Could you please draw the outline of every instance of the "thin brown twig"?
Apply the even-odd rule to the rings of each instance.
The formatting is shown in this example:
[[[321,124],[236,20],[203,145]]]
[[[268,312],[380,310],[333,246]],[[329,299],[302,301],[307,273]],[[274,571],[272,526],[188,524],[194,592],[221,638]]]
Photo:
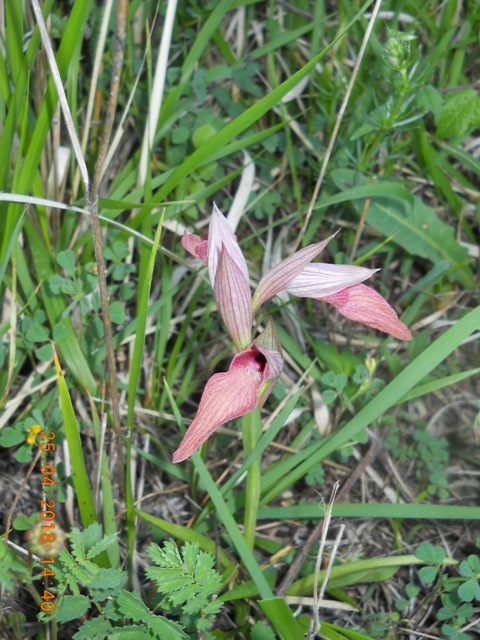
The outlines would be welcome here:
[[[112,404],[114,427],[117,439],[117,451],[120,487],[124,487],[124,459],[121,434],[121,427],[117,381],[117,373],[113,341],[113,334],[109,306],[109,297],[107,288],[106,269],[98,211],[98,194],[103,166],[107,152],[112,130],[117,106],[124,52],[125,37],[128,0],[119,0],[117,7],[117,18],[116,41],[114,53],[110,91],[104,122],[104,127],[92,181],[88,190],[87,197],[95,255],[98,269],[98,281],[102,314],[105,332],[109,393]]]

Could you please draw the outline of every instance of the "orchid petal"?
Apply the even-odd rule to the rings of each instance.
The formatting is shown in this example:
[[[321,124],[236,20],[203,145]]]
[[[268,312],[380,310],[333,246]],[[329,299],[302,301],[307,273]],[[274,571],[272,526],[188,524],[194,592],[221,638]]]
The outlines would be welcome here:
[[[228,331],[236,347],[240,350],[245,349],[251,341],[252,319],[252,310],[250,286],[248,281],[241,270],[225,248],[221,253],[220,260],[215,278],[214,293],[218,309],[226,325]]]
[[[271,382],[279,376],[283,368],[283,357],[281,353],[272,349],[267,349],[259,346],[255,340],[253,346],[257,347],[259,352],[266,360],[262,383]]]
[[[289,293],[298,297],[303,297],[320,298],[334,294],[345,288],[358,284],[371,277],[378,269],[371,269],[355,266],[318,263],[313,263],[307,265],[290,283],[286,289]]]
[[[329,242],[336,234],[333,235],[321,242],[306,247],[296,252],[271,269],[262,277],[254,294],[253,299],[253,310],[254,314],[264,302],[281,291],[288,288],[293,279],[300,274],[307,265],[326,247]]]
[[[253,410],[259,403],[258,393],[263,384],[268,380],[271,373],[270,368],[276,369],[274,362],[276,358],[269,351],[253,346],[235,356],[228,372],[214,374],[207,383],[202,396],[196,417],[188,429],[179,447],[173,455],[173,463],[180,462],[191,456],[207,439],[216,429],[230,420],[237,418]]]
[[[401,340],[410,340],[412,336],[405,324],[400,321],[395,311],[379,293],[363,284],[359,284],[346,288],[330,296],[322,297],[323,301],[333,304],[340,313],[347,318],[361,323],[389,334]]]
[[[238,244],[237,240],[226,219],[214,203],[213,211],[209,227],[208,242],[208,250],[207,265],[212,287],[215,285],[215,280],[223,249],[227,251],[229,255],[239,268],[243,275],[245,280],[249,282],[248,270],[244,256]]]
[[[274,326],[273,321],[269,319],[263,332],[257,337],[253,343],[265,357],[267,362],[265,381],[259,390],[258,394],[259,398],[259,407],[263,406],[274,386],[274,382],[280,375],[283,368],[284,361],[279,339]]]
[[[193,257],[201,259],[203,262],[207,263],[208,240],[199,236],[195,234],[190,234],[186,232],[182,235],[181,241],[182,245]]]
[[[264,328],[255,340],[255,345],[262,348],[277,351],[281,353],[282,351],[281,343],[276,330],[275,326],[271,317],[269,317],[266,323]]]

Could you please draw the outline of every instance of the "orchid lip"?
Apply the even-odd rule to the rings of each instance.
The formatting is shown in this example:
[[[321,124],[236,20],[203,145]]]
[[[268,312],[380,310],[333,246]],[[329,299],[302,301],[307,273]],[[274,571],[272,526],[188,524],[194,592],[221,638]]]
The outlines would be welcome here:
[[[235,356],[232,361],[228,372],[214,374],[208,381],[205,387],[196,416],[186,433],[180,445],[173,455],[173,463],[180,462],[191,456],[219,427],[229,421],[252,411],[259,403],[259,394],[263,389],[264,385],[279,375],[279,362],[283,364],[281,355],[253,344],[249,348]]]

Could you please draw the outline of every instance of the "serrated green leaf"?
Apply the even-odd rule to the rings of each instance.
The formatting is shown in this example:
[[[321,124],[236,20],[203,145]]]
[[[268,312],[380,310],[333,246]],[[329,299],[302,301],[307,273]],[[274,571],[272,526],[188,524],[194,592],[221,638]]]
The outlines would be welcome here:
[[[191,584],[190,578],[186,577],[187,582],[182,585],[179,591],[168,593],[168,600],[175,606],[179,606],[190,601],[191,604],[201,601],[200,605],[196,611],[209,601],[205,598],[198,597],[199,586],[195,584]]]
[[[202,592],[209,595],[216,593],[220,590],[222,583],[222,579],[220,575],[213,571],[197,581],[202,587]]]
[[[251,640],[275,640],[276,636],[272,629],[263,622],[259,621],[252,626],[251,633]]]
[[[139,625],[128,625],[119,631],[115,631],[109,635],[110,640],[152,640],[152,633],[143,627]]]
[[[185,564],[184,571],[192,576],[196,568],[197,560],[199,561],[199,547],[197,543],[191,543],[187,542],[182,546],[181,553]]]
[[[97,542],[89,546],[86,556],[89,559],[95,558],[97,556],[101,553],[117,543],[117,534],[113,533],[104,536]]]
[[[161,567],[150,567],[146,569],[146,575],[152,580],[160,582],[169,581],[173,579],[180,578],[184,578],[184,573],[181,567],[171,567],[167,568]]]
[[[191,582],[191,578],[187,576],[172,576],[168,577],[164,575],[161,580],[156,580],[157,584],[157,588],[159,592],[167,594],[171,592],[180,589],[188,588]]]
[[[147,550],[147,554],[154,563],[161,567],[182,567],[182,562],[181,557],[178,549],[175,543],[171,540],[167,540],[162,548],[152,542]]]
[[[84,557],[87,558],[90,550],[94,546],[101,540],[102,532],[102,527],[97,521],[91,524],[80,533],[80,537],[82,549],[84,554]]]
[[[7,545],[3,540],[0,540],[0,584],[4,586],[8,591],[12,591],[18,578],[31,579],[27,565],[20,561],[15,554]]]
[[[74,635],[72,640],[92,640],[93,638],[96,640],[104,640],[107,638],[112,638],[112,634],[113,628],[111,624],[102,617],[99,616],[91,620],[86,621]]]
[[[470,128],[476,126],[480,123],[480,98],[474,89],[467,89],[462,91],[451,93],[447,96],[445,103],[442,108],[438,124],[437,135],[441,138],[459,137],[467,133]]]
[[[160,616],[156,616],[150,611],[142,600],[139,594],[135,592],[129,592],[123,589],[116,598],[119,606],[122,612],[127,617],[137,622],[143,622],[149,626],[163,640],[180,640],[185,637],[180,626]]]
[[[90,607],[90,602],[89,598],[83,595],[73,595],[71,596],[67,595],[62,598],[56,612],[55,618],[58,623],[62,623],[77,619],[84,615]]]
[[[127,580],[127,575],[125,571],[118,569],[106,568],[97,572],[96,575],[92,577],[91,581],[87,582],[85,586],[90,589],[92,593],[105,592],[108,590],[116,590],[124,586]]]
[[[155,638],[160,638],[163,640],[181,640],[188,637],[183,631],[180,625],[161,616],[156,615],[152,615],[149,621]]]
[[[130,592],[123,589],[116,595],[116,600],[125,617],[127,617],[135,621],[142,621],[146,615],[151,613],[137,592]]]

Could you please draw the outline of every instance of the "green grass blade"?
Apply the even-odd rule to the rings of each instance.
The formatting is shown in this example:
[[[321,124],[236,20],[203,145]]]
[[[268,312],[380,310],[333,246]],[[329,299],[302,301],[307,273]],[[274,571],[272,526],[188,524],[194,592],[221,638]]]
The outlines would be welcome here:
[[[262,610],[271,622],[275,629],[284,640],[304,640],[305,636],[305,631],[294,616],[290,608],[283,598],[262,599],[258,603]]]
[[[358,504],[341,503],[333,505],[333,516],[345,518],[389,518],[428,520],[480,520],[480,507],[423,504],[382,504],[378,503]],[[322,507],[316,503],[307,505],[295,505],[288,507],[264,507],[258,510],[258,519],[284,520],[291,519],[317,519],[323,515]]]
[[[232,542],[257,588],[262,597],[267,599],[274,597],[271,589],[253,553],[247,544],[240,530],[236,521],[230,512],[223,498],[217,485],[211,476],[205,464],[198,453],[195,453],[192,458],[203,485],[215,506],[218,518],[224,525],[228,533],[231,538]]]
[[[256,122],[277,103],[307,75],[313,70],[318,63],[328,52],[345,34],[366,10],[370,3],[367,1],[348,24],[344,27],[333,41],[328,46],[315,56],[298,71],[224,127],[205,143],[197,148],[183,163],[179,165],[165,183],[156,193],[153,197],[154,201],[161,202],[183,179],[220,149]],[[142,211],[131,223],[136,227],[141,223],[147,212]]]
[[[278,476],[278,467],[274,468],[273,473],[265,474],[263,480],[264,486],[272,487],[260,502],[261,506],[268,504],[271,500],[289,487],[332,453],[354,439],[369,425],[373,424],[378,418],[394,405],[451,353],[462,344],[464,340],[480,326],[480,305],[461,319],[434,342],[419,356],[412,362],[342,429],[331,436],[317,448],[312,453],[306,460],[285,476]]]
[[[412,400],[432,392],[463,381],[473,376],[480,374],[480,367],[462,372],[426,382],[416,387],[400,399],[397,404]]]
[[[57,380],[65,432],[72,465],[72,476],[78,504],[83,526],[86,528],[91,524],[97,521],[94,498],[89,476],[87,470],[85,459],[83,453],[83,449],[78,426],[68,388],[54,346],[53,349],[53,354],[57,376]]]
[[[25,214],[24,210],[17,222],[9,239],[7,244],[6,249],[0,264],[0,283],[2,283],[4,279],[8,263],[19,234],[20,230],[22,226]]]
[[[142,357],[145,341],[146,329],[149,307],[149,301],[151,285],[155,263],[156,256],[160,240],[165,209],[164,210],[155,234],[154,243],[151,249],[146,272],[140,288],[137,304],[137,322],[132,360],[129,380],[128,397],[128,410],[127,421],[130,426],[133,426],[134,417],[135,399],[142,361]]]

